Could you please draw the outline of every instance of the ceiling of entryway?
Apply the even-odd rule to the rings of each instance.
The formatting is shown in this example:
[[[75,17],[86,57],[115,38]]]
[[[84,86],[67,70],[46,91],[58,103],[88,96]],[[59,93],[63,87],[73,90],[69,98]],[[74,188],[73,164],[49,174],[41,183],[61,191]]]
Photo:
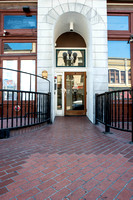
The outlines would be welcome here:
[[[87,44],[87,42],[89,33],[88,28],[88,24],[90,23],[86,21],[88,20],[81,14],[74,12],[70,12],[66,13],[60,16],[55,26],[55,42],[57,38],[62,34],[66,32],[69,32],[70,30],[70,22],[73,22],[73,31],[80,34],[85,40]]]

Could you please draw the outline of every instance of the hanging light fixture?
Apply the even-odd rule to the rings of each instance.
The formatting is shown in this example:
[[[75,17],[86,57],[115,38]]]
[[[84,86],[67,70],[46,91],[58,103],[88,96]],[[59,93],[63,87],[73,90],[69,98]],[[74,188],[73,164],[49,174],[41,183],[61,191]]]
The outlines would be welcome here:
[[[68,64],[68,66],[72,66],[76,61],[77,57],[77,53],[75,51],[73,54],[71,50],[68,50],[68,52],[64,52],[63,55],[63,59],[66,67]]]

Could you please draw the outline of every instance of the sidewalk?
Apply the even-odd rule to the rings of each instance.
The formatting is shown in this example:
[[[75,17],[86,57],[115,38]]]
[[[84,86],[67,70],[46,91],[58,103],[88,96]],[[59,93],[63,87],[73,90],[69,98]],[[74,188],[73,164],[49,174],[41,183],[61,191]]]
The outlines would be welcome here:
[[[111,135],[105,135],[101,132],[102,128],[101,126],[96,126],[90,123],[87,117],[57,117],[53,125],[49,125],[40,130],[7,139],[0,140],[0,190],[0,199],[5,200],[14,199],[23,200],[27,199],[30,200],[42,200],[44,199],[59,200],[63,199],[68,200],[97,200],[95,199],[104,200],[114,200],[112,199],[121,200],[133,200],[133,146],[127,142],[131,140],[131,133],[120,133],[117,131],[111,130],[115,133]]]

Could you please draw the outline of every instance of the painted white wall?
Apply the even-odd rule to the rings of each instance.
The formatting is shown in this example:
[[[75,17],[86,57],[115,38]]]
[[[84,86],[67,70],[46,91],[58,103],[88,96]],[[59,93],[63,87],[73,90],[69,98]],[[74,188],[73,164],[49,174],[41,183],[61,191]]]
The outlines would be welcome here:
[[[92,122],[94,122],[95,116],[95,93],[99,93],[104,92],[108,90],[108,68],[107,61],[108,57],[107,52],[107,13],[106,0],[44,0],[38,0],[38,26],[37,63],[38,74],[40,75],[43,70],[48,70],[48,78],[51,82],[52,102],[52,120],[54,120],[55,113],[54,102],[54,75],[56,68],[55,64],[56,59],[55,54],[55,42],[58,37],[63,33],[69,31],[69,24],[72,20],[74,24],[74,31],[78,33],[85,39],[87,46],[87,64],[86,68],[87,76],[87,115]],[[45,88],[38,83],[38,89],[44,92]],[[70,69],[69,67],[70,72],[72,69],[74,72],[74,68]]]

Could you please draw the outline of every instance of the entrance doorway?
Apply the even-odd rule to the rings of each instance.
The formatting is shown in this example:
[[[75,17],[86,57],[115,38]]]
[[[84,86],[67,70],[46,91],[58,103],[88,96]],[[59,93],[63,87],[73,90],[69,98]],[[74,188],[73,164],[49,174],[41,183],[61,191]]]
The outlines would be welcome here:
[[[65,115],[86,115],[86,72],[65,72],[65,93],[64,98],[65,106]]]
[[[82,36],[75,32],[65,32],[57,38],[56,43],[56,59],[55,78],[54,82],[55,86],[54,88],[55,100],[55,115],[57,116],[72,115],[86,115],[86,70],[87,72],[86,65],[86,44],[84,39]]]

